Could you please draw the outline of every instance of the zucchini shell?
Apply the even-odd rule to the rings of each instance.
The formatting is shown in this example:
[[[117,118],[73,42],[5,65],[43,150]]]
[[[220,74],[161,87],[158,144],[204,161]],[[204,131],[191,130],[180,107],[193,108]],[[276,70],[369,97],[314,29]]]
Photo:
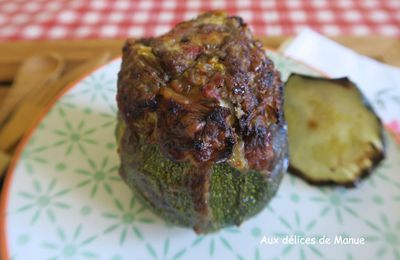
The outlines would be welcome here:
[[[192,228],[198,233],[209,233],[231,225],[239,225],[245,220],[253,216],[262,210],[276,193],[288,164],[288,156],[286,127],[280,127],[273,135],[274,141],[273,145],[278,154],[275,158],[273,171],[267,173],[250,170],[246,172],[242,172],[232,167],[227,163],[216,163],[206,170],[194,166],[188,162],[174,162],[166,158],[160,151],[157,145],[148,143],[125,126],[125,122],[119,119],[116,131],[119,152],[121,160],[120,175],[140,200],[157,214],[169,223]]]
[[[286,83],[284,91],[285,102],[284,107],[288,128],[289,150],[290,160],[289,171],[293,174],[298,175],[309,183],[317,185],[340,185],[350,187],[356,186],[362,178],[366,177],[385,157],[385,146],[382,123],[364,96],[354,83],[347,78],[330,79],[313,77],[297,74],[292,74]]]

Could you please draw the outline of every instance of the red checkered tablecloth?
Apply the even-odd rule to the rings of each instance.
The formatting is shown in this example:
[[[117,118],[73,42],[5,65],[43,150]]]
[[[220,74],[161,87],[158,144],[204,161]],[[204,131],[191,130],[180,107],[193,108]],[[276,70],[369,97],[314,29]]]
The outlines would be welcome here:
[[[204,11],[214,9],[222,9],[233,15],[241,15],[250,26],[256,35],[293,35],[303,28],[308,27],[328,35],[380,35],[396,37],[400,37],[400,0],[260,0],[256,1],[234,0],[191,0],[187,1],[179,0],[164,0],[160,1],[152,0],[48,0],[0,0],[0,40],[53,39],[104,38],[125,38],[129,36],[140,37],[160,34],[168,30],[179,21],[192,18],[197,14]]]

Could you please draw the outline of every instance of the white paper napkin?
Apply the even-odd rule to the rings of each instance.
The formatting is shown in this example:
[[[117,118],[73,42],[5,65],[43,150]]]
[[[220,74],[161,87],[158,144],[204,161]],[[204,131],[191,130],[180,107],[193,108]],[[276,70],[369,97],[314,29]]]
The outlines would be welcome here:
[[[392,128],[400,127],[400,68],[387,65],[374,60],[365,56],[360,55],[349,49],[309,29],[305,29],[283,50],[284,54],[319,70],[331,77],[348,77],[359,87],[369,100],[373,107],[384,123],[397,132],[398,130]]]

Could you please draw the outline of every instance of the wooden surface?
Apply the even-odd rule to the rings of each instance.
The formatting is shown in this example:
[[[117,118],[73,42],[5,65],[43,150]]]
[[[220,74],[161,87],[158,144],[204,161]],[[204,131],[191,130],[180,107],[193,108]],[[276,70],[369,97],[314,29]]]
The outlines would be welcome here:
[[[0,43],[0,82],[5,81],[11,81],[16,71],[23,60],[31,55],[46,51],[53,51],[59,53],[68,60],[67,69],[71,68],[84,61],[95,56],[97,54],[106,51],[110,51],[113,57],[120,55],[121,48],[123,44],[124,40],[93,40],[71,41],[66,41],[48,41],[12,42]]]
[[[73,67],[78,64],[102,51],[110,51],[113,57],[120,55],[121,50],[124,40],[120,39],[115,40],[92,40],[70,41],[47,41],[13,42],[0,43],[0,83],[13,81],[12,80],[18,67],[25,58],[31,55],[46,51],[52,51],[59,52],[67,59],[69,68]],[[360,53],[392,65],[400,66],[400,39],[376,37],[335,37],[333,39],[344,45],[349,47]],[[271,48],[277,48],[284,41],[288,39],[284,37],[271,37],[269,38],[263,37],[261,38],[265,45]]]
[[[112,58],[120,55],[122,46],[124,42],[123,38],[114,40],[90,40],[60,41],[46,41],[10,42],[0,43],[0,110],[2,101],[7,98],[7,93],[12,83],[18,69],[22,62],[28,57],[38,53],[51,51],[58,53],[63,56],[66,61],[66,74],[71,70],[106,51],[110,53]],[[361,54],[366,55],[382,62],[396,66],[400,66],[400,39],[385,38],[379,37],[365,37],[361,38],[349,37],[337,37],[333,39],[346,46],[351,48]],[[266,47],[276,49],[284,42],[291,39],[283,37],[275,37],[265,38],[260,38]],[[13,149],[8,153],[12,156]]]

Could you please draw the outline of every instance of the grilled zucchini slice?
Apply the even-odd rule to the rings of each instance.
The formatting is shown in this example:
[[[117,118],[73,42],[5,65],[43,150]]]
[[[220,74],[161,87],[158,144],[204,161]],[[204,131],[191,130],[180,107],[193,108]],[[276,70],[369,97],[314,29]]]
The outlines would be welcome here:
[[[382,123],[355,84],[346,78],[330,79],[312,77],[296,74],[292,74],[286,83],[284,96],[285,100],[284,109],[288,125],[288,132],[290,163],[289,172],[298,175],[310,183],[315,184],[335,184],[347,186],[355,186],[361,178],[367,175],[384,157],[384,145]]]

